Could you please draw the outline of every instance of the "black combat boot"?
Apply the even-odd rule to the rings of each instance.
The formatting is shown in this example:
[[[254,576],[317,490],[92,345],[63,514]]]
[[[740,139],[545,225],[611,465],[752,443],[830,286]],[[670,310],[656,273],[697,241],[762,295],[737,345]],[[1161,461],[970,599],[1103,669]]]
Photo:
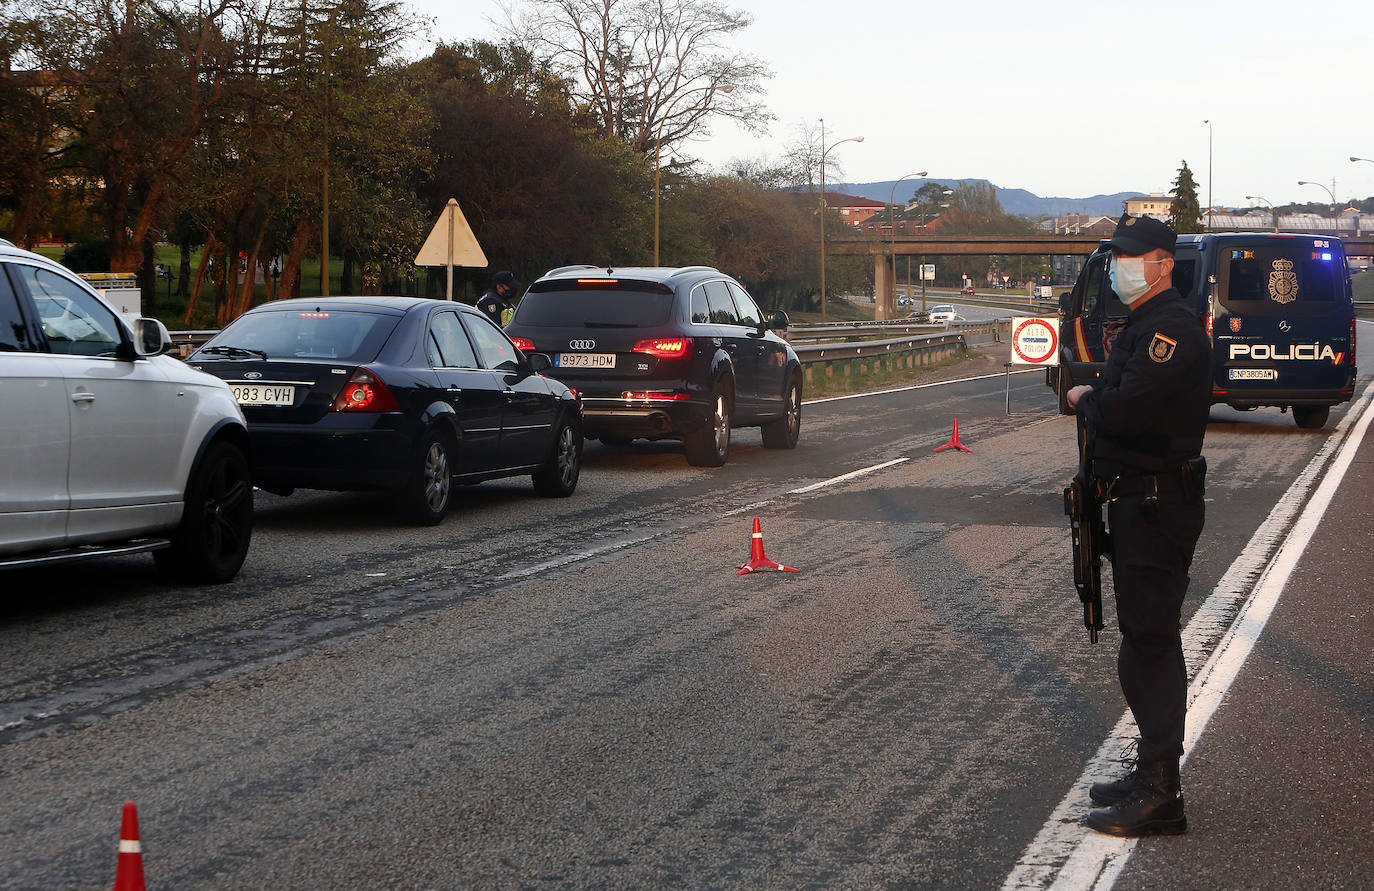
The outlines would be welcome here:
[[[1137,753],[1138,740],[1130,740],[1125,745],[1118,760],[1121,766],[1128,771],[1124,776],[1114,781],[1094,783],[1089,790],[1089,797],[1094,804],[1104,807],[1115,804],[1129,796],[1139,784]]]
[[[1095,783],[1090,787],[1089,796],[1094,804],[1105,807],[1115,804],[1127,798],[1139,785],[1139,767],[1133,767],[1126,775],[1114,781]]]
[[[1165,834],[1183,834],[1187,828],[1177,760],[1171,759],[1165,761],[1141,761],[1135,770],[1136,786],[1124,798],[1107,808],[1091,811],[1086,819],[1086,824],[1094,830],[1115,836],[1130,837]]]

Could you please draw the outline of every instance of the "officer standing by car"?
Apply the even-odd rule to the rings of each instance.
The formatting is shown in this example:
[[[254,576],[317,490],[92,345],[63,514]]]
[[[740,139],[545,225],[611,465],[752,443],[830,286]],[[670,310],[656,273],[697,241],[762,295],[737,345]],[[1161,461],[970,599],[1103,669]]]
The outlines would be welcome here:
[[[477,303],[477,307],[498,325],[503,327],[510,321],[514,311],[511,301],[519,287],[519,283],[510,271],[500,271],[493,276],[490,288]]]
[[[1075,386],[1066,399],[1086,420],[1094,466],[1094,484],[1102,501],[1107,502],[1116,608],[1123,637],[1118,657],[1118,677],[1140,733],[1134,769],[1118,781],[1095,783],[1089,792],[1093,803],[1103,806],[1088,815],[1086,824],[1102,833],[1130,837],[1187,831],[1178,765],[1182,755],[1188,681],[1180,631],[1182,602],[1189,582],[1188,571],[1204,523],[1202,446],[1210,407],[1211,343],[1197,314],[1187,306],[1171,280],[1176,234],[1168,225],[1149,217],[1122,216],[1111,240],[1111,286],[1130,309],[1128,321],[1113,344],[1102,380],[1096,386]]]

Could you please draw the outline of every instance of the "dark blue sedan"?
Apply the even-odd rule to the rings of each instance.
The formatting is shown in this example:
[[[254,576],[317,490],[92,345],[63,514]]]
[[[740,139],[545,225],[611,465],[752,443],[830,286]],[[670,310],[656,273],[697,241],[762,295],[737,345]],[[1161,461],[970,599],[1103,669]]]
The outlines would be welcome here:
[[[288,494],[296,488],[390,491],[407,520],[428,526],[441,522],[455,484],[529,474],[539,495],[565,497],[573,493],[579,477],[583,445],[581,404],[574,390],[539,373],[550,366],[547,355],[524,355],[497,326],[471,306],[439,300],[391,297],[334,297],[273,301],[243,314],[190,356],[187,362],[228,382],[248,421],[255,485],[271,493]]]

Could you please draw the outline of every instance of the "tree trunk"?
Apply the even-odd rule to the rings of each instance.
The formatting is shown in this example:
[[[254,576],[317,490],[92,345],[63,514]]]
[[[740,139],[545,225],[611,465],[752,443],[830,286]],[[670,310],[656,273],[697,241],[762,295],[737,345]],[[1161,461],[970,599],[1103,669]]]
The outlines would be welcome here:
[[[313,234],[313,226],[302,217],[298,222],[291,246],[283,266],[281,279],[278,293],[289,296],[299,296],[299,282],[300,266]]]
[[[194,281],[190,288],[187,306],[184,317],[184,324],[190,325],[199,300],[200,294],[210,260],[219,247],[219,241],[211,232],[208,237],[194,275]],[[189,265],[189,245],[183,243],[183,282]]]
[[[190,256],[191,246],[189,241],[183,241],[180,246],[180,261],[178,273],[178,280],[176,292],[177,296],[187,297],[189,292]]]
[[[142,241],[142,259],[139,280],[142,298],[140,315],[151,318],[155,317],[158,303],[157,296],[158,278],[155,273],[155,244],[150,236]]]

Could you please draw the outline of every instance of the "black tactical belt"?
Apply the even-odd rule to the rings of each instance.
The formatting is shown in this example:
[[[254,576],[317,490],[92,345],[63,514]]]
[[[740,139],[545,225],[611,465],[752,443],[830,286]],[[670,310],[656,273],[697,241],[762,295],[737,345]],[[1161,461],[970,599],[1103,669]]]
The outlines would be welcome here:
[[[1202,493],[1205,474],[1205,462],[1200,458],[1194,458],[1182,465],[1162,471],[1153,475],[1123,475],[1108,479],[1095,478],[1094,483],[1099,500],[1104,503],[1136,495],[1156,495],[1160,493],[1178,493],[1190,498]]]

